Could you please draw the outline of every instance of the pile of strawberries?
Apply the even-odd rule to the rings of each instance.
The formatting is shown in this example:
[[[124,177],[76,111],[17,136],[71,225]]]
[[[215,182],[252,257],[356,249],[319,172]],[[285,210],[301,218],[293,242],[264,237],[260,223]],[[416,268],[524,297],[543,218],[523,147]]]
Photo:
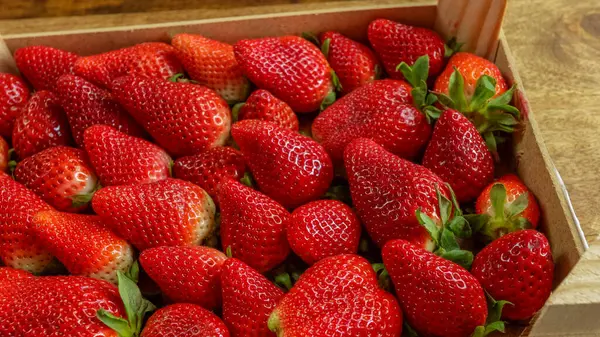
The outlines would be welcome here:
[[[513,92],[494,63],[446,45],[436,32],[379,18],[368,26],[369,47],[337,33],[242,40],[232,45],[191,34],[176,34],[170,44],[152,42],[85,57],[43,45],[18,49],[14,56],[22,77],[0,73],[0,136],[0,190],[0,295],[0,336],[80,336],[389,337],[405,335],[457,337],[482,336],[503,329],[505,321],[526,322],[543,306],[551,291],[554,266],[548,240],[536,229],[541,214],[536,199],[516,175],[500,173],[513,131],[522,125],[518,109],[510,105]]]

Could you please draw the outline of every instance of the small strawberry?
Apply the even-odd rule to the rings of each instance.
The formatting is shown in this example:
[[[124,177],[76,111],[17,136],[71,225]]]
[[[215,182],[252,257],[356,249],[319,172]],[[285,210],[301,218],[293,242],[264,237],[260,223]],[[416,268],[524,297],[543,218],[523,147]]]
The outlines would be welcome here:
[[[19,280],[25,278],[32,278],[35,276],[34,275],[26,271],[21,269],[17,269],[9,267],[0,267],[0,285],[4,286],[5,282],[11,282]]]
[[[7,137],[7,138],[11,137],[15,118],[16,118],[27,103],[30,93],[28,87],[22,79],[15,75],[4,73],[0,73],[0,136]]]
[[[233,107],[232,113],[234,120],[258,119],[275,123],[282,127],[290,129],[297,132],[299,128],[299,122],[297,117],[289,105],[274,96],[266,90],[258,89],[249,96],[245,103],[241,103]]]
[[[16,64],[19,70],[24,76],[33,86],[37,90],[54,90],[56,81],[64,74],[72,74],[74,65],[79,56],[73,53],[51,47],[38,45],[25,47],[16,50],[14,56]]]
[[[289,212],[276,202],[263,194],[234,180],[229,179],[222,184],[219,194],[221,209],[221,237],[223,249],[231,251],[231,256],[238,258],[262,273],[270,270],[285,260],[290,251],[285,232],[285,222],[289,216]]]
[[[333,178],[333,166],[327,153],[321,145],[307,137],[288,129],[282,128],[273,123],[255,120],[246,120],[236,123],[232,128],[232,136],[240,148],[248,166],[261,191],[286,207],[292,208],[318,198],[326,192]]]
[[[10,159],[10,151],[8,143],[4,140],[4,138],[0,136],[0,172],[6,172]]]
[[[284,36],[282,37],[271,37],[238,41],[234,46],[235,57],[245,75],[261,89],[266,89],[278,98],[289,104],[293,111],[300,113],[312,112],[331,103],[335,98],[331,76],[332,70],[324,56],[315,45],[298,36]]]
[[[269,328],[276,333],[278,337],[293,337],[300,336],[323,337],[335,336],[396,337],[400,336],[402,329],[402,314],[397,302],[391,294],[379,288],[376,274],[367,260],[357,255],[345,254],[323,259],[308,269],[289,292],[280,300],[268,321]]]
[[[227,258],[223,253],[215,249],[203,246],[183,247],[165,247],[149,248],[140,254],[140,262],[144,270],[158,285],[165,296],[175,303],[193,303],[210,310],[220,307],[221,303],[221,283],[220,279],[223,264]]]
[[[97,189],[97,178],[84,151],[79,149],[63,146],[57,146],[42,151],[19,162],[14,172],[15,179],[37,194],[45,201],[58,210],[70,212],[77,212],[85,210],[90,199],[90,195]]]
[[[299,207],[294,210],[286,223],[287,236],[291,249],[307,263],[311,265],[320,260],[327,257],[342,254],[357,254],[361,232],[361,223],[350,207],[338,200],[317,200]]]
[[[15,152],[19,158],[24,159],[48,148],[62,145],[67,146],[72,143],[71,134],[65,113],[59,104],[58,99],[52,92],[42,90],[34,93],[29,101],[20,114],[17,116],[12,133],[12,141]]]
[[[123,77],[113,82],[112,90],[118,100],[127,110],[153,137],[156,141],[172,155],[176,157],[197,154],[213,147],[224,145],[228,137],[231,121],[230,111],[226,102],[214,91],[206,87],[188,83],[175,83],[157,79],[134,77]]]
[[[149,183],[169,178],[172,161],[170,157],[164,150],[152,143],[143,139],[131,136],[119,131],[112,127],[104,125],[95,125],[88,128],[84,133],[84,147],[95,170],[103,186],[137,184]]]
[[[192,304],[182,303],[180,304],[175,304],[164,307],[155,312],[148,320],[141,334],[141,337],[189,336],[226,337],[230,336],[226,326],[220,318],[211,312],[199,306]]]

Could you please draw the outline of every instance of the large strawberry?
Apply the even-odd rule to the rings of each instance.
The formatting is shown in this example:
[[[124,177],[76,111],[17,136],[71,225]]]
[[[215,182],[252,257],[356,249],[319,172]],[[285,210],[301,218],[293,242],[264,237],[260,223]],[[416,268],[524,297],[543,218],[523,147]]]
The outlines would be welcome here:
[[[84,147],[95,170],[103,186],[149,183],[169,178],[172,161],[170,157],[164,150],[152,143],[143,139],[131,136],[119,131],[112,127],[104,125],[95,125],[88,128],[84,133]]]
[[[182,180],[168,178],[157,182],[139,185],[108,186],[101,189],[95,193],[91,203],[95,212],[102,217],[113,230],[140,250],[161,246],[199,245],[214,231],[214,224],[215,206],[212,200],[204,190],[196,185]]]
[[[213,313],[199,306],[192,304],[183,303],[179,304],[175,304],[164,307],[155,312],[148,320],[141,334],[141,337],[192,336],[221,337],[229,337],[230,335],[225,325],[221,319]]]
[[[15,118],[17,117],[26,104],[30,94],[27,86],[23,80],[17,76],[5,73],[0,73],[0,136],[7,137],[7,138],[11,137]]]
[[[9,165],[10,157],[10,149],[8,144],[4,138],[0,136],[0,172],[5,172],[7,169]]]
[[[269,91],[262,89],[258,89],[249,96],[245,103],[241,103],[233,107],[232,113],[235,120],[256,119],[274,122],[280,126],[286,128],[296,131],[299,129],[299,122],[297,117],[291,107],[283,101],[272,95]]]
[[[36,193],[45,201],[60,211],[77,212],[85,210],[90,199],[89,197],[97,188],[97,178],[87,157],[83,150],[62,146],[57,146],[42,151],[19,162],[14,172],[15,179]]]
[[[247,164],[261,191],[286,207],[292,208],[318,198],[326,192],[333,178],[333,166],[331,160],[323,147],[310,138],[270,122],[255,120],[246,120],[236,123],[232,128],[232,135],[244,156]]]
[[[331,69],[326,59],[317,47],[301,37],[293,36],[284,36],[282,37],[271,37],[238,41],[234,46],[235,57],[245,75],[261,89],[266,89],[285,102],[296,112],[303,113],[315,111],[321,107],[331,103],[335,98],[332,80]]]
[[[230,128],[231,120],[230,110],[227,104],[216,92],[206,87],[189,83],[176,83],[155,79],[127,76],[114,81],[112,89],[118,100],[129,112],[153,137],[160,145],[176,157],[197,154],[213,147],[223,145],[227,140]]]
[[[223,319],[233,337],[273,337],[276,335],[269,331],[267,324],[269,316],[282,296],[284,295],[283,291],[272,283],[264,276],[246,264],[239,260],[234,258],[230,258],[223,265],[223,269],[221,275],[221,279],[223,302]]]
[[[234,180],[230,179],[223,183],[220,190],[219,197],[221,208],[221,237],[223,249],[230,250],[233,256],[243,261],[260,272],[265,272],[273,268],[285,260],[290,251],[285,232],[285,222],[289,216],[289,212],[275,201],[263,194]]]
[[[78,58],[76,54],[47,46],[37,45],[20,48],[15,51],[14,56],[16,64],[19,70],[32,85],[37,90],[54,90],[56,81],[64,74],[72,74],[74,64]]]
[[[157,283],[164,295],[174,302],[194,303],[210,310],[220,307],[221,303],[221,283],[220,279],[223,264],[227,258],[223,253],[215,249],[203,246],[185,247],[165,247],[149,248],[140,254],[140,262],[145,272]]]
[[[344,254],[327,258],[318,262],[306,271],[291,290],[282,298],[269,318],[268,327],[280,337],[310,336],[315,337],[344,336],[383,337],[399,337],[402,330],[402,314],[397,302],[391,294],[379,288],[376,274],[367,260],[357,255]]]

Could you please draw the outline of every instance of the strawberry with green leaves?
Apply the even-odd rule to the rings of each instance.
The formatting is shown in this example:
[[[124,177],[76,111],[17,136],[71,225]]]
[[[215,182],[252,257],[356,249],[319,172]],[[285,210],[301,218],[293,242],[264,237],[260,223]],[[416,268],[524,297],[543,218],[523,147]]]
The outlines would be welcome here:
[[[197,305],[186,303],[169,305],[158,310],[149,318],[145,325],[140,337],[188,336],[225,337],[229,337],[230,335],[225,325],[221,319],[213,313]]]
[[[12,74],[4,73],[0,73],[0,136],[7,137],[7,138],[11,137],[14,123],[15,120],[27,103],[30,93],[29,89],[24,81],[19,77]]]
[[[20,72],[32,85],[37,90],[46,90],[53,91],[57,80],[63,75],[68,74],[73,74],[74,63],[78,60],[79,56],[76,54],[62,50],[42,45],[35,45],[17,49],[14,54],[16,64]]]
[[[258,89],[249,96],[245,103],[240,103],[233,107],[232,111],[233,119],[237,121],[238,120],[255,119],[273,122],[284,128],[288,128],[294,131],[298,131],[299,127],[299,122],[296,115],[289,105],[274,96],[269,91],[262,89]]]

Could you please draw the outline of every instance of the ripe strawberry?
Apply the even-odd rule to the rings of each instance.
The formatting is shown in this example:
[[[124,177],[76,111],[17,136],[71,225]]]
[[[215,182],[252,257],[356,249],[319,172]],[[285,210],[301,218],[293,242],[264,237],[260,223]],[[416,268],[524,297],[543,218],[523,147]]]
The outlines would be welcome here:
[[[290,251],[285,232],[285,222],[289,216],[288,211],[275,201],[261,193],[230,179],[223,182],[219,194],[221,209],[221,237],[223,250],[231,250],[231,256],[236,257],[262,273],[270,270],[285,260]]]
[[[19,162],[14,172],[15,179],[37,194],[45,201],[58,210],[70,212],[77,212],[85,210],[90,199],[89,197],[97,188],[97,178],[84,151],[79,149],[63,146],[57,146],[42,151]]]
[[[27,86],[23,80],[17,76],[5,73],[0,73],[0,136],[9,138],[12,134],[12,131],[15,118],[16,118],[26,104],[30,94]]]
[[[221,276],[223,303],[223,320],[229,329],[233,337],[271,337],[276,335],[269,331],[267,324],[269,316],[278,302],[284,294],[282,290],[270,282],[267,278],[238,259],[230,258],[223,265]]]
[[[211,197],[218,205],[218,191],[223,180],[229,178],[239,180],[243,177],[246,170],[246,166],[242,154],[238,151],[232,148],[226,147],[216,147],[199,154],[192,156],[182,157],[176,160],[173,166],[174,177],[189,181],[203,188]]]
[[[56,92],[58,95],[60,103],[64,109],[68,118],[74,140],[78,146],[83,146],[83,133],[89,127],[96,124],[103,124],[115,127],[119,130],[128,134],[141,137],[145,135],[144,131],[123,109],[112,97],[110,93],[77,76],[69,75],[64,75],[57,80],[56,85]]]
[[[19,158],[24,159],[50,147],[63,145],[67,146],[71,144],[71,134],[65,113],[59,104],[58,99],[52,92],[42,90],[34,93],[27,104],[22,111],[17,117],[12,132],[12,141],[15,152]]]
[[[227,258],[222,252],[212,248],[201,246],[191,247],[158,247],[147,249],[140,254],[140,262],[144,270],[158,285],[165,296],[175,303],[193,303],[210,310],[220,307],[221,303],[221,287],[220,280],[223,264]]]
[[[402,314],[397,302],[392,295],[378,287],[377,276],[367,260],[357,255],[344,254],[323,259],[308,269],[300,278],[293,288],[282,298],[269,318],[268,327],[280,337],[310,336],[315,337],[337,336],[399,337],[402,330]]]
[[[191,78],[201,84],[214,90],[230,103],[242,101],[248,96],[250,85],[248,81],[243,75],[234,55],[233,46],[229,44],[207,38],[200,35],[188,34],[178,34],[173,37],[172,42],[177,51],[177,55]]]
[[[246,120],[236,123],[232,128],[232,136],[240,148],[248,166],[261,191],[286,207],[292,208],[318,198],[326,192],[333,178],[333,167],[331,160],[323,147],[311,139],[288,129],[282,128],[270,122],[255,120]]]
[[[113,92],[118,100],[140,124],[146,128],[156,141],[172,155],[176,157],[200,153],[210,148],[223,145],[226,141],[230,130],[231,118],[229,107],[225,101],[211,89],[190,83],[175,83],[157,79],[147,79],[136,77],[123,77],[113,82]]]
[[[32,278],[35,276],[34,275],[26,271],[21,269],[17,269],[9,267],[0,267],[0,284],[4,287],[6,282],[12,282],[25,278]]]
[[[36,214],[33,220],[35,226],[33,230],[37,239],[40,240],[41,245],[45,248],[63,264],[71,274],[91,277],[105,280],[117,284],[117,271],[127,272],[133,263],[133,250],[129,244],[109,230],[102,220],[97,215],[86,215],[63,213],[55,211],[43,211]]]
[[[271,37],[238,41],[234,46],[235,57],[245,75],[260,88],[269,91],[278,98],[289,104],[293,111],[300,113],[312,112],[319,109],[322,104],[331,104],[335,98],[331,76],[331,69],[326,59],[316,46],[299,36],[285,36],[281,37]]]
[[[380,63],[375,55],[367,46],[352,40],[337,32],[331,31],[320,34],[321,48],[328,61],[338,78],[341,86],[341,92],[347,94],[355,89],[380,77],[382,69]]]
[[[164,307],[155,312],[148,320],[140,337],[188,336],[226,337],[230,336],[226,326],[220,318],[211,312],[199,306],[192,304],[175,304]]]
[[[297,117],[294,112],[288,104],[272,95],[268,90],[258,89],[252,93],[244,103],[234,106],[232,113],[235,121],[237,111],[237,120],[256,119],[272,122],[282,127],[290,129],[297,132],[299,128],[299,122]]]
[[[30,46],[21,48],[15,51],[14,56],[16,64],[19,70],[24,76],[33,86],[37,90],[54,90],[56,81],[64,74],[72,74],[74,64],[78,58],[76,54],[51,47],[38,45],[39,46]]]
[[[317,200],[299,207],[294,210],[286,223],[287,238],[293,251],[308,264],[311,265],[320,260],[327,257],[342,254],[357,254],[361,232],[361,223],[350,207],[338,200]]]
[[[7,142],[0,135],[0,172],[4,172],[7,170],[10,159],[9,146]]]
[[[169,178],[157,182],[139,185],[107,186],[96,192],[92,201],[92,206],[95,212],[118,234],[140,250],[161,246],[199,245],[211,234],[214,228],[214,222],[215,206],[211,198],[199,187],[191,183],[176,179]]]
[[[84,133],[84,147],[95,170],[103,186],[137,184],[149,183],[169,178],[172,161],[169,155],[161,148],[146,140],[128,135],[119,131],[112,127],[104,125],[95,125],[88,128]]]

